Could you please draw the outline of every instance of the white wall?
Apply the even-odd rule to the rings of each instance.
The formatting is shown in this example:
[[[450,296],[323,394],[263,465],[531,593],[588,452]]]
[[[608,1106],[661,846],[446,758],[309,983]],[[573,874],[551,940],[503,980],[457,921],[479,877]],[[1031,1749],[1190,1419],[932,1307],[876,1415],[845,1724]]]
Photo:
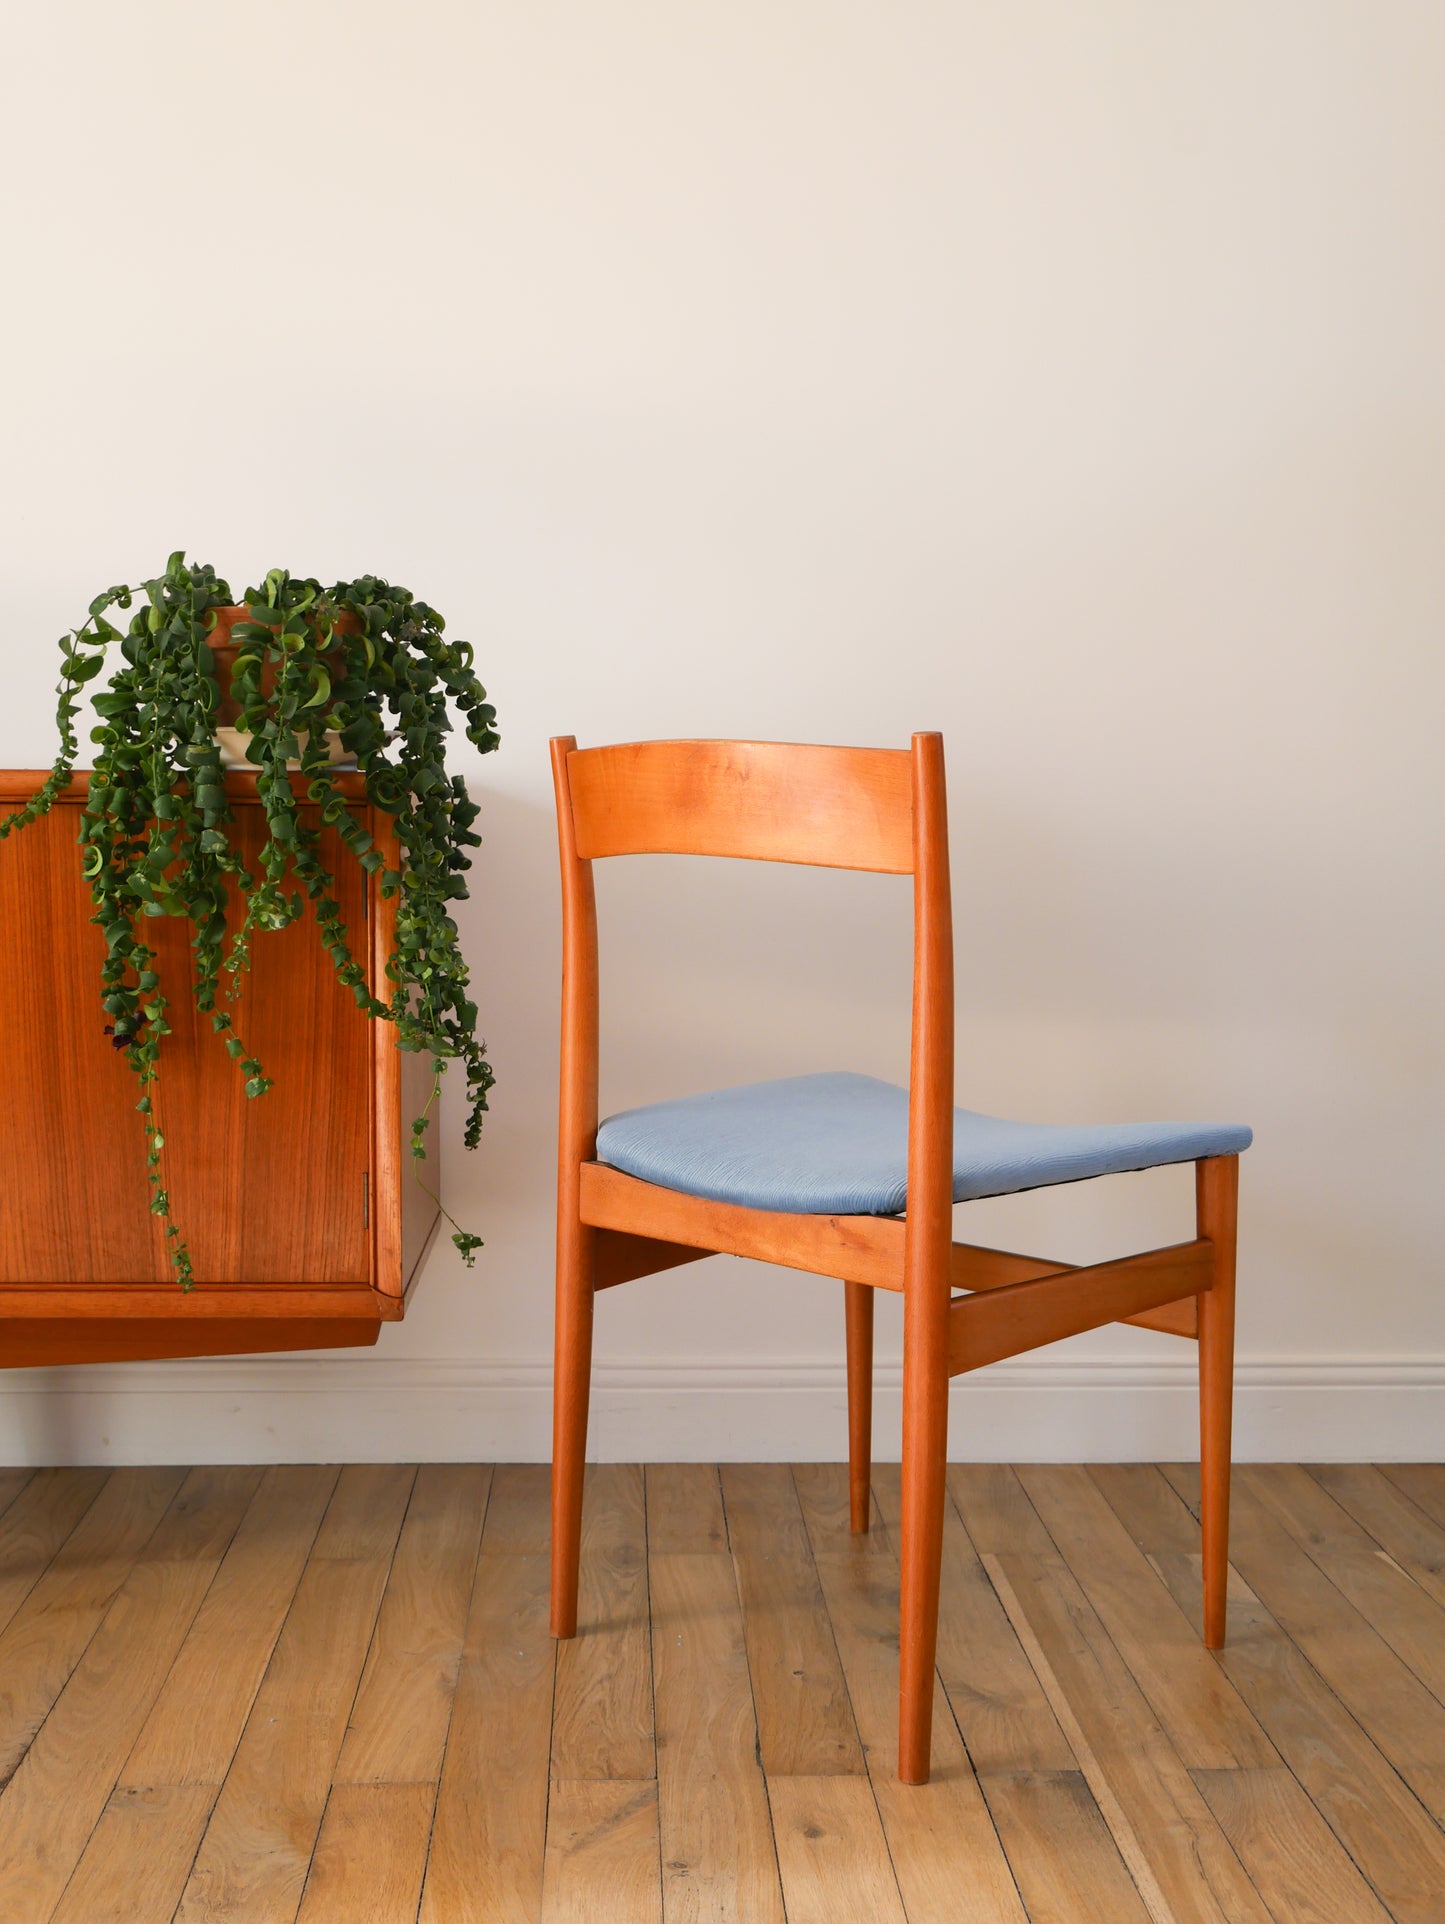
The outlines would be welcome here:
[[[730,734],[888,744],[935,726],[948,738],[959,944],[959,1100],[1060,1120],[1197,1113],[1255,1124],[1243,1180],[1240,1450],[1252,1455],[1430,1455],[1445,1446],[1442,1135],[1442,718],[1445,15],[1435,0],[1254,0],[1167,7],[1145,0],[480,4],[57,2],[13,20],[0,92],[5,241],[1,763],[48,759],[52,640],[109,581],[152,571],[181,543],[243,585],[277,562],[328,577],[375,569],[424,593],[476,647],[505,732],[496,758],[455,757],[484,799],[486,835],[464,924],[499,1082],[482,1152],[448,1155],[450,1199],[489,1245],[472,1275],[444,1248],[429,1265],[406,1321],[368,1355],[13,1375],[0,1386],[0,1451],[16,1459],[546,1454],[558,914],[545,738]],[[757,1075],[833,1066],[906,1074],[907,885],[873,878],[658,862],[604,873],[605,1100],[616,1106]],[[718,1259],[602,1299],[595,1446],[607,1455],[837,1455],[843,1446],[838,1287]],[[1190,1359],[1168,1339],[1112,1328],[958,1388],[956,1449],[972,1456],[1145,1456],[1191,1449]],[[1188,1170],[973,1206],[958,1233],[1085,1260],[1190,1233]],[[884,1382],[897,1388],[898,1305],[879,1309]],[[896,1449],[896,1393],[888,1392],[878,1450]]]

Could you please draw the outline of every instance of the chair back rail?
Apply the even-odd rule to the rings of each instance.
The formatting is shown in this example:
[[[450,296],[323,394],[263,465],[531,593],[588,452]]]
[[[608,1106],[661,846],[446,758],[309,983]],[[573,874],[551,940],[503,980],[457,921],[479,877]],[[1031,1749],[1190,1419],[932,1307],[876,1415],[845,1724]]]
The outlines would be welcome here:
[[[732,741],[655,741],[569,751],[568,775],[577,854],[584,859],[642,853],[700,854],[907,874],[914,866],[911,756],[908,751]]]

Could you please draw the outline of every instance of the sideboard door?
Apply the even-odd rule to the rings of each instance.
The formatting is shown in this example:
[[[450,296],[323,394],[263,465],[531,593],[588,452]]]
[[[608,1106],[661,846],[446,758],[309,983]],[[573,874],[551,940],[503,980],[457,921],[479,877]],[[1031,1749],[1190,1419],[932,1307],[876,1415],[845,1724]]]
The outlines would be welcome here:
[[[367,1020],[334,977],[308,912],[302,921],[280,934],[258,934],[233,1019],[276,1086],[261,1098],[246,1098],[237,1068],[191,1000],[192,961],[187,923],[154,917],[143,926],[157,950],[174,1032],[162,1045],[157,1111],[165,1137],[164,1172],[176,1219],[189,1243],[198,1282],[219,1284],[369,1284],[372,1239],[367,1220],[372,1133],[372,1041]],[[106,1035],[98,985],[104,946],[79,869],[77,797],[0,847],[0,1284],[164,1282],[171,1278],[161,1221],[149,1212],[143,1129],[133,1075]],[[338,897],[359,956],[367,953],[365,883],[353,861],[337,861]],[[254,855],[265,826],[258,804],[235,807],[241,847]]]

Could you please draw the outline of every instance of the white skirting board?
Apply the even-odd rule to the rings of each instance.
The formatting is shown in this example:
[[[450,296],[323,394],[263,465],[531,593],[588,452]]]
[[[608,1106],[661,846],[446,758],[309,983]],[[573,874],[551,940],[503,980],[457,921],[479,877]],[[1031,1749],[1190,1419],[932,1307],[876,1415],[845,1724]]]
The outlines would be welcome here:
[[[0,1376],[0,1462],[13,1465],[355,1461],[545,1461],[550,1453],[550,1368],[541,1362],[486,1363],[408,1358],[314,1356],[137,1363],[11,1372]],[[835,1360],[762,1366],[755,1361],[598,1363],[594,1375],[589,1455],[598,1460],[838,1460],[846,1454],[844,1373]],[[1193,1357],[1179,1360],[1012,1361],[953,1383],[949,1456],[960,1461],[1184,1461],[1197,1456],[1196,1378]],[[1445,1457],[1445,1361],[1441,1359],[1240,1359],[1236,1375],[1235,1454],[1240,1461],[1438,1460]],[[875,1457],[898,1460],[902,1372],[885,1363],[875,1373]]]

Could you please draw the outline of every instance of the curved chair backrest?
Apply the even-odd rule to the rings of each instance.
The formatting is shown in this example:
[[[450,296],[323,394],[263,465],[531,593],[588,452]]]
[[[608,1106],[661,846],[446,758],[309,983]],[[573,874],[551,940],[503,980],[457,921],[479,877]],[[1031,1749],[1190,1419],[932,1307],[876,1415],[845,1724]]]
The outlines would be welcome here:
[[[727,741],[658,741],[579,750],[572,736],[551,741],[562,874],[564,946],[559,1174],[562,1198],[575,1187],[577,1166],[593,1158],[598,1120],[598,956],[592,860],[622,854],[695,853],[914,875],[915,926],[909,1134],[909,1233],[944,1247],[951,1239],[954,1023],[951,901],[942,736],[920,732],[906,751]]]
[[[898,873],[914,870],[912,758],[908,751],[729,741],[659,741],[568,751],[567,776],[578,857],[584,858],[646,853],[694,853]]]

